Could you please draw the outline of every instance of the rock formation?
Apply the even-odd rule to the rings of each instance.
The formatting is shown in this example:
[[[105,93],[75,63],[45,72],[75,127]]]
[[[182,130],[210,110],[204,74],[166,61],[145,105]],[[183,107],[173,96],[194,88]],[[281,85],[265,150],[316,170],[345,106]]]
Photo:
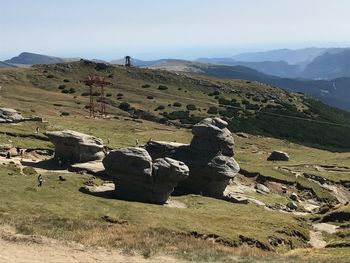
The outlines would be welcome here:
[[[103,142],[101,139],[85,134],[68,130],[63,131],[56,131],[46,132],[45,134],[55,146],[55,153],[54,158],[61,161],[63,163],[80,163],[99,160],[102,160],[105,155],[104,150]]]
[[[20,113],[13,109],[7,108],[0,108],[0,123],[14,123],[24,121],[24,118]]]
[[[267,159],[269,161],[289,161],[289,155],[287,153],[280,151],[273,151],[269,156]]]
[[[127,200],[162,204],[166,202],[169,196],[173,191],[178,182],[186,178],[189,172],[188,168],[184,163],[168,158],[162,158],[156,159],[153,164],[150,154],[145,149],[136,147],[130,147],[112,151],[102,160],[107,173],[116,184],[116,195],[120,198]]]
[[[190,168],[190,173],[188,178],[180,183],[176,189],[177,193],[194,193],[221,198],[226,187],[229,183],[230,179],[233,179],[239,170],[239,166],[233,158],[234,152],[234,142],[232,134],[227,128],[227,123],[219,118],[207,118],[195,125],[192,130],[194,136],[190,145],[153,141],[149,141],[146,145],[146,149],[154,159],[162,157],[169,157],[184,162]]]
[[[21,113],[14,109],[9,108],[5,108],[1,107],[0,110],[0,123],[16,123],[26,121],[42,121],[42,118],[41,118],[37,116],[33,116],[26,118],[21,115]]]

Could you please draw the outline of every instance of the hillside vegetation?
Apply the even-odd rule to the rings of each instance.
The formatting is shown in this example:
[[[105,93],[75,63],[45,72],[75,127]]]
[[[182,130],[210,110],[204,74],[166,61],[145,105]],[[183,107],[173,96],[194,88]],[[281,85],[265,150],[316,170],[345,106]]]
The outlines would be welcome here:
[[[28,69],[2,70],[0,76],[2,106],[14,106],[28,114],[35,113],[48,119],[59,116],[77,116],[88,115],[88,91],[82,81],[90,74],[96,74],[104,76],[112,84],[106,88],[106,100],[108,112],[113,115],[137,118],[142,118],[163,123],[169,121],[187,127],[208,116],[219,116],[228,121],[232,131],[243,131],[258,135],[270,136],[320,147],[336,148],[345,150],[350,148],[350,113],[332,108],[318,101],[297,93],[290,93],[274,87],[256,82],[240,80],[224,80],[195,75],[172,73],[166,71],[123,67],[91,62],[83,60],[79,62],[48,65],[38,65]],[[96,101],[100,98],[96,89]]]

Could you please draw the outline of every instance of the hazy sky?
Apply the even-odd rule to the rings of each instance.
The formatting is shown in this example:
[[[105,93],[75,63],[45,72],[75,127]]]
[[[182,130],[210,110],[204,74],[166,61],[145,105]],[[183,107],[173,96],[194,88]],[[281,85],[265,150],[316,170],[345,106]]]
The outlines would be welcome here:
[[[128,54],[134,57],[149,59],[164,57],[193,58],[208,56],[229,56],[241,51],[288,47],[293,48],[316,46],[322,47],[331,46],[350,46],[350,0],[344,0],[49,0],[0,0],[0,60],[14,56],[23,51],[34,52],[59,56],[110,59],[118,58]]]

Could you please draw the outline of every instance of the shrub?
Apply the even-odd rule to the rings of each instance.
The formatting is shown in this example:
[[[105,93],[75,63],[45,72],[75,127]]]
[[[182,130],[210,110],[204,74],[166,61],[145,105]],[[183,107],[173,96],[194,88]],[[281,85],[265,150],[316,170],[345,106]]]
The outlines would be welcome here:
[[[55,75],[50,74],[46,77],[50,79],[55,77],[53,76]]]
[[[121,102],[119,106],[117,107],[120,109],[126,111],[130,109],[130,104],[126,102]]]
[[[120,97],[125,96],[121,93],[118,93],[117,96],[118,97]]]
[[[61,116],[69,116],[71,114],[68,112],[61,112]]]
[[[70,93],[68,92],[70,91],[65,89],[60,92],[67,94]]]
[[[95,92],[91,95],[96,96],[101,96],[101,93],[99,92]]]
[[[218,108],[214,106],[211,106],[211,108],[210,106],[207,112],[207,113],[212,114],[217,114],[218,112]]]
[[[111,93],[107,93],[106,96],[107,97],[111,97],[113,95]]]
[[[58,104],[57,103],[53,104],[54,106],[59,107],[63,107],[63,105],[62,104]]]
[[[68,93],[72,94],[76,92],[77,91],[73,88],[70,88],[68,91]]]
[[[109,74],[108,77],[109,78],[113,78],[115,76],[113,74]]]
[[[164,105],[160,105],[154,110],[156,111],[160,110],[164,110],[165,108],[165,106]]]
[[[197,109],[196,107],[197,106],[193,104],[189,104],[186,106],[187,110],[193,111]]]
[[[148,84],[144,84],[143,86],[142,84],[142,88],[150,88],[152,86]]]
[[[173,105],[175,107],[181,107],[182,105],[182,104],[178,102],[174,102]]]
[[[183,90],[181,89],[183,88],[178,88],[179,91]]]
[[[161,90],[166,90],[169,88],[167,86],[163,85],[159,85],[158,89]]]
[[[66,85],[61,85],[57,88],[61,90],[62,90],[66,88]]]
[[[67,83],[71,81],[67,79],[66,79],[65,79],[62,81]]]
[[[147,99],[154,99],[154,97],[152,96],[147,96]]]
[[[88,92],[84,92],[80,95],[83,96],[89,96],[91,94]]]

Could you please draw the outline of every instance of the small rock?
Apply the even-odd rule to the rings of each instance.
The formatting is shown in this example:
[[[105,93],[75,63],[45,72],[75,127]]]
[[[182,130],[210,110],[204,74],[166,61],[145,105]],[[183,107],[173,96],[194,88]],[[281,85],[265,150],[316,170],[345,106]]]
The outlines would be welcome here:
[[[249,135],[243,132],[238,132],[236,133],[235,133],[238,137],[245,138],[249,138]]]
[[[292,201],[288,203],[287,206],[289,209],[293,210],[297,210],[298,206],[295,202]]]
[[[289,155],[287,153],[280,151],[273,151],[267,159],[269,161],[289,161]]]
[[[266,186],[262,184],[258,183],[257,183],[255,187],[256,189],[261,191],[265,193],[270,193],[270,189]]]
[[[294,201],[298,201],[299,199],[298,195],[297,194],[293,192],[290,196],[290,200],[291,199]]]
[[[283,193],[287,193],[287,187],[286,186],[282,186],[281,189]]]
[[[226,196],[225,195],[225,200],[226,200],[233,203],[244,204],[248,204],[249,202],[250,201],[246,198],[239,196],[235,196],[230,194]]]

